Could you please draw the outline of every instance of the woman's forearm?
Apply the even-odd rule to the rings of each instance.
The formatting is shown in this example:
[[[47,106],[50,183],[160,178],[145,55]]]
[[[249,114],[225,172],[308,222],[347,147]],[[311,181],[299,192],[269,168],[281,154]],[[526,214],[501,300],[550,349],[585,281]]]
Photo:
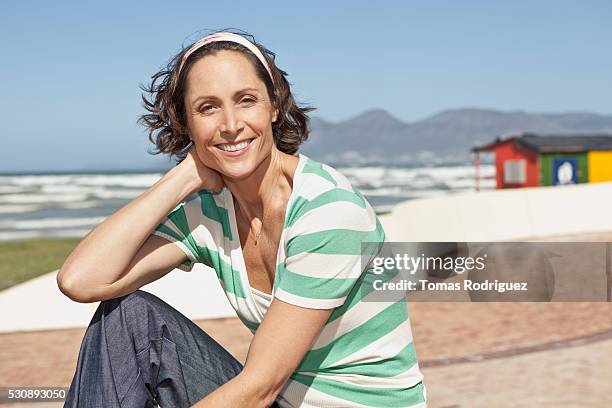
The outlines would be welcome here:
[[[248,378],[243,372],[222,385],[204,398],[192,406],[192,408],[232,407],[251,407],[255,408],[259,407],[263,408],[268,407],[274,403],[276,396],[266,382],[260,379]]]
[[[179,165],[173,168],[157,181],[154,185],[95,227],[74,249],[63,264],[58,275],[57,282],[66,287],[94,288],[112,284],[119,279],[143,243],[162,219],[179,203],[197,188],[197,179]]]

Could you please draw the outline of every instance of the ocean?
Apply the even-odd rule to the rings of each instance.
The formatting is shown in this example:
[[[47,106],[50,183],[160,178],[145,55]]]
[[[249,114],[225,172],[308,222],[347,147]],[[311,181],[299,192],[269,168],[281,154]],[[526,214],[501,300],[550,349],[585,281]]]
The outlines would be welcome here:
[[[82,237],[100,222],[146,190],[162,176],[163,172],[135,172],[117,173],[59,173],[37,174],[10,174],[0,175],[0,241],[9,241],[32,238],[63,237]],[[379,214],[388,212],[400,201],[475,190],[475,170],[473,164],[428,167],[337,167],[365,196]],[[490,189],[494,187],[494,165],[486,164],[481,166],[481,189]]]

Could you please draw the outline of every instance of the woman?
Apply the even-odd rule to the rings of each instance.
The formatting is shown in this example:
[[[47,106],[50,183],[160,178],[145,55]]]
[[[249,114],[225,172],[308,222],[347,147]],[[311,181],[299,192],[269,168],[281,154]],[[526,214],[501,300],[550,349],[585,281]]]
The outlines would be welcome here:
[[[141,117],[159,151],[177,156],[182,160],[153,186],[95,228],[75,247],[58,274],[59,289],[73,300],[81,302],[102,301],[86,333],[66,405],[82,407],[113,406],[212,407],[320,407],[324,406],[425,407],[425,392],[412,341],[407,307],[403,297],[372,302],[372,272],[360,255],[362,242],[384,243],[384,231],[370,204],[337,170],[295,152],[307,136],[307,109],[296,106],[283,70],[275,66],[273,53],[242,35],[220,31],[205,37],[179,53],[165,70],[154,76],[150,89],[153,99],[144,101],[149,113]],[[214,269],[233,308],[254,335],[244,367],[187,318],[156,297],[137,289],[178,267],[189,272],[198,261]]]

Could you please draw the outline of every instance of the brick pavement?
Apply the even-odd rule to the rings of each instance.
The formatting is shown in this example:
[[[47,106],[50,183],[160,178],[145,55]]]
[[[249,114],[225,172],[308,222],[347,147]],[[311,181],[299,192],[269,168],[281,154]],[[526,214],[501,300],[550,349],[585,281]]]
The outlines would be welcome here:
[[[527,354],[484,361],[477,364],[457,364],[442,366],[430,362],[541,345],[612,330],[612,303],[450,303],[416,302],[409,305],[418,358],[422,362],[432,407],[454,407],[449,401],[459,397],[449,391],[466,382],[470,384],[470,398],[479,391],[478,384],[486,379],[494,382],[476,401],[488,401],[486,397],[494,388],[496,395],[512,394],[507,389],[518,381],[536,385],[542,382],[560,387],[564,384],[555,382],[556,376],[563,379],[566,374],[556,372],[555,364],[564,369],[580,373],[583,381],[590,381],[589,398],[596,399],[606,388],[598,378],[612,367],[612,353],[605,354],[612,341],[608,340],[572,347]],[[84,329],[59,330],[0,334],[0,362],[0,386],[68,386],[73,373]],[[246,357],[251,335],[237,318],[195,321],[242,362]],[[553,389],[541,388],[537,398],[546,400],[546,395],[555,396]],[[17,404],[16,408],[44,408],[46,404]],[[465,405],[469,399],[456,407],[494,406],[490,405]],[[551,366],[552,373],[544,374],[547,366]],[[456,384],[454,376],[462,379]],[[537,405],[542,406],[564,406],[560,405]],[[495,373],[492,379],[488,373]]]

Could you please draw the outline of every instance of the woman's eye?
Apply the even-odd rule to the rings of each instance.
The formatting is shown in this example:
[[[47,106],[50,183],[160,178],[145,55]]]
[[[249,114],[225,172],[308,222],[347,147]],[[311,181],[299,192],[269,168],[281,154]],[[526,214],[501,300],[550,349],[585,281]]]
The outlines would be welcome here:
[[[213,106],[211,105],[203,105],[205,106],[201,106],[199,110],[202,113],[209,113],[213,110]]]
[[[251,104],[255,102],[256,102],[255,98],[251,97],[246,97],[242,99],[241,98],[241,103],[244,103]]]

